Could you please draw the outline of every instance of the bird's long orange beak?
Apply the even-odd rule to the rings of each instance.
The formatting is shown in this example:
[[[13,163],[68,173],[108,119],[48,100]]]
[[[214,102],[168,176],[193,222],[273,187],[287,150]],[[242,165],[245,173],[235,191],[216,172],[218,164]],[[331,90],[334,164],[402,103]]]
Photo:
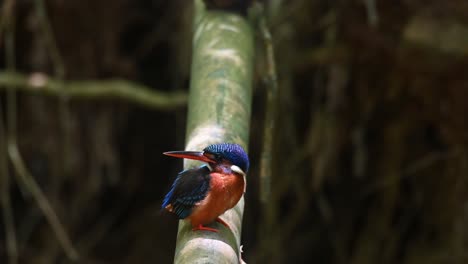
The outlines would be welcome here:
[[[162,154],[169,156],[188,159],[197,160],[210,163],[214,163],[215,161],[205,156],[203,151],[168,151],[170,152],[165,152]]]

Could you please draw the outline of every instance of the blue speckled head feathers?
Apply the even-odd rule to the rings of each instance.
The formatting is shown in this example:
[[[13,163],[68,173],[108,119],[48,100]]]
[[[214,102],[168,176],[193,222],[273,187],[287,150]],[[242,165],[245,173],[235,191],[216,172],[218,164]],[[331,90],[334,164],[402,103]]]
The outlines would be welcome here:
[[[214,144],[207,147],[202,151],[213,154],[229,161],[234,165],[238,166],[243,172],[247,173],[249,166],[249,159],[247,154],[241,146],[237,144],[229,143],[222,143],[218,144]]]

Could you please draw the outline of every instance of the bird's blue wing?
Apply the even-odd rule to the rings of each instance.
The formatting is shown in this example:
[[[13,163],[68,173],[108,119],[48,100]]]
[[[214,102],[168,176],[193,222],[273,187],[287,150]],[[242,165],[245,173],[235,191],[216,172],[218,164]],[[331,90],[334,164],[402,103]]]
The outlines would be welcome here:
[[[184,219],[190,215],[194,206],[205,198],[209,190],[211,177],[209,168],[206,166],[202,166],[202,167],[194,169],[185,170],[179,173],[170,190],[166,195],[161,208],[166,208],[170,207],[170,211],[177,215],[179,219]]]

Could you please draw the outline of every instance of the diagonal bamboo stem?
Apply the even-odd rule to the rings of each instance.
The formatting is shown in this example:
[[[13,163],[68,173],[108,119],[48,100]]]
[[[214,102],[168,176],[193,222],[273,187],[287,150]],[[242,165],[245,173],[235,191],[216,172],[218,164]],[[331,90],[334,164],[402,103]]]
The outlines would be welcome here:
[[[235,142],[247,148],[251,107],[252,80],[254,49],[253,31],[244,17],[226,12],[214,11],[204,11],[201,1],[195,0],[195,32],[193,38],[193,47],[192,76],[189,100],[189,108],[187,130],[187,150],[194,150],[201,149],[212,143],[227,142]],[[236,206],[222,215],[223,220],[230,226],[230,230],[217,223],[213,224],[220,232],[216,233],[197,231],[193,232],[188,224],[180,221],[175,257],[175,263],[233,263],[240,262],[240,239],[244,202],[243,197]],[[184,167],[189,168],[198,164],[187,161]]]
[[[171,93],[154,90],[139,84],[123,80],[116,79],[112,80],[72,81],[63,82],[59,80],[51,78],[41,74],[35,74],[28,76],[19,73],[5,72],[0,71],[0,91],[5,90],[16,90],[32,94],[38,94],[57,97],[61,96],[65,96],[70,99],[100,100],[109,99],[120,99],[123,101],[136,104],[147,108],[161,110],[171,110],[185,106],[187,99],[186,93],[176,92]]]

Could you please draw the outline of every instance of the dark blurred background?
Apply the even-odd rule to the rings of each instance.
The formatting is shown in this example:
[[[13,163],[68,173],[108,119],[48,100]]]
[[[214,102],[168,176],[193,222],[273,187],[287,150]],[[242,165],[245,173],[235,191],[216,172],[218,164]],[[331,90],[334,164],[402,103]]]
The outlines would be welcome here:
[[[262,131],[265,114],[264,49],[259,37],[249,151],[252,167],[250,172],[243,226],[244,260],[248,263],[468,263],[468,206],[467,201],[468,149],[468,2],[462,0],[440,1],[405,0],[298,0],[290,1],[272,0],[265,3],[274,42],[279,84],[273,152],[272,194],[267,203],[261,202],[259,191],[259,158],[262,147]],[[178,222],[159,210],[162,197],[182,165],[180,161],[162,156],[163,151],[183,149],[187,107],[151,109],[121,100],[101,99],[92,100],[55,97],[19,92],[17,96],[16,135],[19,151],[29,171],[44,193],[80,254],[80,263],[172,263]],[[0,71],[5,73],[7,66],[23,74],[41,73],[64,81],[126,79],[167,93],[187,91],[189,83],[193,8],[190,1],[132,0],[35,0],[3,0],[0,4]],[[7,192],[10,196],[19,263],[69,263],[61,246],[33,196],[19,182],[15,168],[8,163],[9,184],[2,175],[2,200]],[[7,249],[8,217],[2,217],[0,224],[0,262],[7,263]],[[4,89],[0,89],[0,100],[3,125],[6,120],[8,99]],[[14,32],[14,49],[8,48],[7,31]],[[5,132],[3,128],[0,148],[5,149]]]

